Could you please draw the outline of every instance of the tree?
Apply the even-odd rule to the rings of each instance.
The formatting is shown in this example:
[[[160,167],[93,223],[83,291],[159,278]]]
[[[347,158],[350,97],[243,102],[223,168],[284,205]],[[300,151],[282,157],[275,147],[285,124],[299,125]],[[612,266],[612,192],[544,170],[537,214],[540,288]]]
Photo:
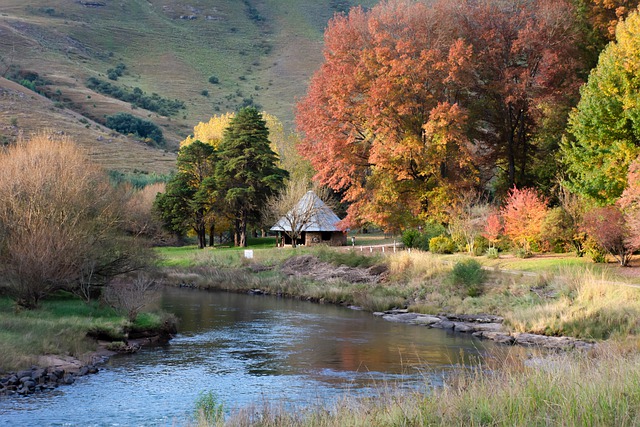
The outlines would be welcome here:
[[[293,247],[296,247],[298,240],[305,229],[310,225],[317,216],[323,216],[332,211],[329,206],[332,204],[331,196],[327,188],[321,189],[310,190],[311,186],[305,181],[288,180],[286,185],[283,190],[267,199],[263,212],[263,217],[272,224],[278,223],[283,228],[285,233],[291,238]]]
[[[617,206],[608,206],[604,207],[598,207],[586,213],[584,217],[583,226],[588,235],[592,237],[598,244],[618,260],[621,266],[627,266],[633,252],[638,248],[630,244],[629,236],[629,231],[623,214]]]
[[[469,109],[480,115],[474,136],[482,142],[481,162],[485,173],[498,173],[499,193],[514,186],[549,185],[544,180],[554,179],[547,172],[556,168],[554,156],[569,108],[576,98],[579,85],[578,72],[580,65],[576,49],[578,34],[575,30],[574,10],[569,1],[559,0],[483,0],[462,2],[457,11],[462,36],[474,49],[474,70],[477,76],[473,86],[477,101]]]
[[[567,187],[574,192],[589,197],[601,205],[612,205],[621,195],[627,184],[627,175],[630,163],[640,155],[640,55],[640,15],[635,11],[624,21],[619,24],[616,31],[616,41],[609,44],[600,56],[597,67],[591,72],[587,83],[581,90],[581,98],[577,108],[570,114],[568,129],[569,137],[563,142],[562,151],[568,174],[566,182]]]
[[[156,202],[156,207],[167,228],[179,234],[183,233],[188,229],[192,229],[196,235],[201,249],[206,246],[207,224],[209,229],[213,229],[212,213],[218,200],[217,186],[214,171],[216,164],[216,152],[212,146],[198,141],[181,146],[177,160],[178,173],[170,180],[166,187],[166,192],[159,195]]]
[[[476,239],[482,235],[491,213],[491,208],[489,204],[485,202],[480,194],[473,192],[464,193],[454,208],[449,225],[449,231],[451,236],[457,241],[463,241],[469,254],[475,254]]]
[[[234,242],[236,246],[247,247],[246,231],[249,221],[259,221],[261,210],[267,199],[282,188],[284,180],[288,175],[286,171],[277,167],[277,156],[271,149],[269,145],[269,132],[261,114],[254,108],[250,107],[241,109],[231,121],[219,146],[218,159],[215,174],[215,179],[218,185],[220,196],[224,201],[228,209],[233,215],[235,223],[235,237]]]
[[[347,15],[337,15],[329,24],[325,33],[324,63],[313,77],[306,96],[297,106],[296,122],[305,139],[300,147],[301,153],[313,163],[319,182],[343,193],[345,201],[351,202],[346,222],[352,225],[372,221],[386,229],[415,225],[429,215],[443,221],[461,193],[494,182],[502,189],[551,179],[550,174],[556,167],[554,157],[566,111],[577,94],[577,69],[581,65],[575,59],[574,46],[578,36],[573,27],[573,9],[567,0],[520,1],[502,0],[462,1],[440,0],[431,3],[404,1],[385,1],[368,11],[356,7]]]
[[[489,245],[493,248],[499,241],[504,229],[502,222],[502,219],[499,212],[493,212],[488,215],[482,235],[484,237],[489,241]]]
[[[32,308],[53,292],[63,289],[74,292],[88,299],[94,296],[95,291],[114,277],[124,273],[141,269],[146,266],[146,253],[135,239],[127,238],[121,230],[121,210],[126,201],[126,194],[111,185],[107,175],[95,165],[68,139],[40,133],[29,140],[9,147],[0,153],[0,266],[0,282],[21,307]]]
[[[320,183],[344,194],[344,200],[351,203],[345,223],[353,226],[372,221],[388,230],[402,228],[417,222],[428,210],[437,211],[440,205],[433,202],[433,191],[443,186],[453,189],[445,194],[456,195],[458,190],[476,184],[475,169],[471,161],[472,145],[466,133],[468,115],[460,103],[469,95],[464,83],[470,78],[472,47],[452,36],[446,11],[441,7],[432,7],[420,2],[384,2],[367,12],[356,7],[347,15],[336,15],[325,31],[325,62],[312,79],[307,95],[297,106],[296,119],[298,127],[305,135],[300,150],[318,172],[316,176]]]
[[[617,204],[624,214],[628,231],[628,235],[626,245],[636,249],[640,248],[640,156],[631,164],[629,170],[627,187],[618,201]]]
[[[504,233],[520,248],[529,253],[531,249],[531,243],[538,241],[542,228],[543,222],[548,211],[546,199],[538,196],[535,190],[526,188],[521,190],[514,187],[509,192],[501,212],[504,223]]]

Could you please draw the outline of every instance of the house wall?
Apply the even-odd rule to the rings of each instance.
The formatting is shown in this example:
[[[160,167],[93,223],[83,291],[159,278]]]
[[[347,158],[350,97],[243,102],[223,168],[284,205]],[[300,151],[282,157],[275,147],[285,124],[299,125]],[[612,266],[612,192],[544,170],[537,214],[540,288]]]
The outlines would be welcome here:
[[[347,237],[346,233],[342,232],[306,232],[305,239],[305,246],[310,246],[322,244],[332,246],[342,246],[346,245],[347,241]]]

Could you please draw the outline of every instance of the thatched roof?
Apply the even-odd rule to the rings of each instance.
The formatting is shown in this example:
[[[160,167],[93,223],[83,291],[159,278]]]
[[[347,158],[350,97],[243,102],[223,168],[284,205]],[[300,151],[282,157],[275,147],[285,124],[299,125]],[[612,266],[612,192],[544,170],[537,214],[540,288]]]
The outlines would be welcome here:
[[[336,226],[340,219],[313,191],[308,191],[293,208],[270,229],[272,231],[284,231],[291,232],[291,217],[304,218],[300,231],[306,232],[343,231]]]

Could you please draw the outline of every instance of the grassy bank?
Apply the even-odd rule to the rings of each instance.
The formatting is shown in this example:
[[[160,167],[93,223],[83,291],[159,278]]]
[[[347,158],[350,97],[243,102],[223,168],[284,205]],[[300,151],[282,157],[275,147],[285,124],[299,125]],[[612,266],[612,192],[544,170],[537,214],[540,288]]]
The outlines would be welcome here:
[[[0,373],[23,369],[37,364],[39,355],[67,355],[78,357],[97,348],[97,342],[91,336],[118,341],[125,339],[127,330],[160,330],[163,320],[160,315],[149,313],[140,314],[133,325],[125,317],[117,313],[113,309],[94,303],[88,304],[78,299],[65,294],[60,294],[42,302],[41,307],[35,310],[25,310],[17,311],[13,302],[7,298],[0,298]]]
[[[551,425],[632,426],[640,424],[640,355],[614,345],[601,347],[596,354],[563,354],[540,360],[524,362],[510,357],[492,361],[491,366],[464,372],[448,379],[445,386],[428,392],[400,392],[396,389],[382,389],[375,397],[362,399],[347,397],[330,407],[292,409],[269,403],[232,412],[226,419],[207,417],[205,412],[201,412],[196,425],[283,427],[288,426],[472,426],[547,426]]]
[[[326,302],[358,305],[369,311],[377,311],[397,307],[407,307],[411,311],[429,314],[447,313],[466,314],[486,313],[504,316],[506,327],[513,331],[600,340],[640,334],[640,289],[626,285],[613,269],[559,257],[540,260],[537,269],[522,272],[493,270],[471,271],[457,279],[452,271],[456,264],[471,259],[460,255],[445,256],[417,251],[374,256],[356,251],[322,248],[259,248],[253,248],[253,259],[244,258],[243,251],[227,249],[161,249],[160,254],[171,282],[199,287],[242,292],[259,289],[268,293]],[[319,281],[309,277],[289,277],[282,274],[280,267],[284,261],[296,255],[313,255],[335,266],[341,265],[368,267],[374,264],[384,265],[387,270],[385,279],[379,283],[353,283],[338,279]],[[490,264],[495,261],[476,256],[478,262]],[[479,280],[472,293],[469,282]]]

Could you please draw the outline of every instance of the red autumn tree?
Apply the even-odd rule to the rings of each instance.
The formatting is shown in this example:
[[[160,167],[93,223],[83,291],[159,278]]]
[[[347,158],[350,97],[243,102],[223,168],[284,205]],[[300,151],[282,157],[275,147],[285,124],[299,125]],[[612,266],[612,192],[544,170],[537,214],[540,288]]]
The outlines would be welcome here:
[[[490,247],[494,247],[499,240],[503,232],[503,226],[501,217],[499,212],[493,212],[487,217],[484,229],[482,236],[486,238],[489,241]]]
[[[471,158],[471,145],[466,132],[468,117],[460,103],[467,95],[467,82],[471,77],[471,47],[454,37],[444,10],[417,2],[384,2],[367,12],[355,8],[346,16],[338,15],[330,22],[325,34],[325,63],[313,78],[306,97],[297,105],[297,127],[306,135],[300,151],[314,164],[320,182],[342,192],[346,201],[350,202],[347,221],[353,224],[370,221],[389,229],[416,218],[430,208],[438,208],[437,204],[430,201],[432,191],[443,185],[450,186],[454,191],[474,184],[476,180]]]
[[[329,24],[325,34],[324,64],[313,77],[307,94],[297,106],[296,122],[305,139],[299,150],[313,164],[320,182],[343,194],[345,201],[350,203],[347,220],[350,225],[371,221],[389,229],[434,215],[445,220],[449,209],[464,190],[483,185],[500,173],[504,184],[529,183],[554,170],[552,151],[557,147],[558,124],[563,122],[569,98],[577,92],[574,54],[573,10],[568,0],[526,0],[515,3],[510,0],[438,0],[429,4],[402,0],[383,2],[369,11],[357,7],[347,15],[337,15]]]
[[[535,190],[529,188],[521,189],[513,188],[509,192],[501,213],[504,223],[504,233],[519,247],[529,252],[531,243],[538,241],[542,228],[543,222],[548,210],[547,205],[547,200],[539,196]]]
[[[636,248],[629,244],[629,231],[623,214],[617,206],[598,207],[588,212],[584,215],[583,226],[587,234],[593,238],[600,246],[606,250],[617,259],[621,266],[626,266],[630,260],[631,256]]]
[[[459,8],[461,30],[466,41],[474,47],[474,66],[478,77],[475,88],[484,122],[478,129],[481,133],[478,137],[486,149],[484,159],[487,170],[493,170],[497,166],[506,187],[540,185],[544,179],[550,180],[556,166],[553,154],[557,149],[567,114],[578,93],[579,82],[577,70],[581,65],[576,59],[577,34],[575,30],[574,10],[569,0],[527,0],[515,2],[511,0],[466,0]]]
[[[628,233],[625,244],[635,250],[640,249],[640,157],[630,165],[628,175],[627,186],[617,204],[624,214]]]

